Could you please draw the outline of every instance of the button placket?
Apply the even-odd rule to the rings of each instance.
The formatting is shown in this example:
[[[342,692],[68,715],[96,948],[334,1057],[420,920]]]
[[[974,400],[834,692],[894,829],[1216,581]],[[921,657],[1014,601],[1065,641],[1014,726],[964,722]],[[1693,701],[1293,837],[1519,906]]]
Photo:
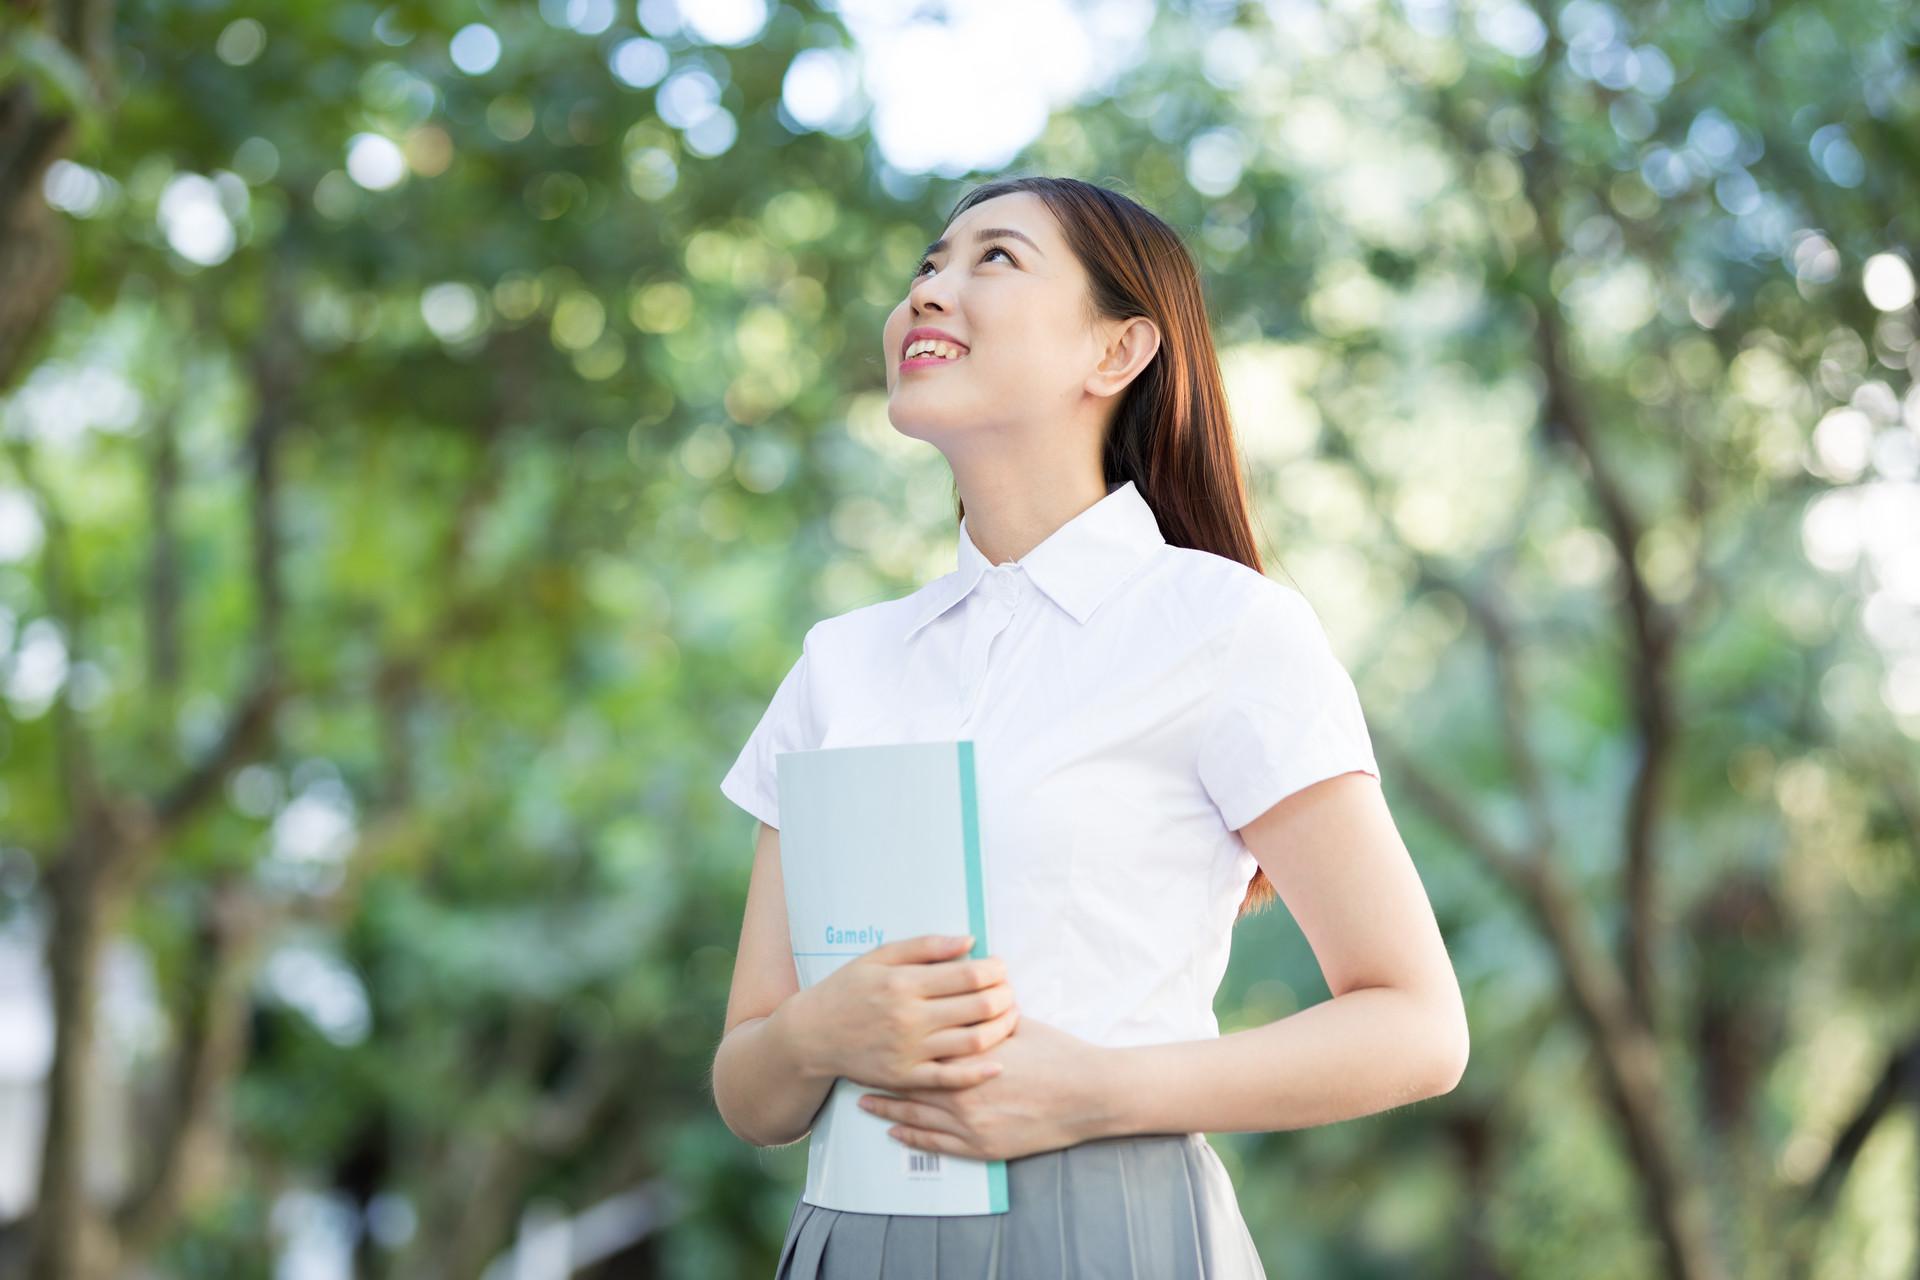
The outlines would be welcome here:
[[[963,644],[960,694],[963,723],[971,722],[978,712],[989,673],[991,650],[994,642],[1016,616],[1021,585],[1014,577],[1021,572],[1017,566],[992,566],[984,574],[978,590],[980,608],[970,611],[968,631]]]

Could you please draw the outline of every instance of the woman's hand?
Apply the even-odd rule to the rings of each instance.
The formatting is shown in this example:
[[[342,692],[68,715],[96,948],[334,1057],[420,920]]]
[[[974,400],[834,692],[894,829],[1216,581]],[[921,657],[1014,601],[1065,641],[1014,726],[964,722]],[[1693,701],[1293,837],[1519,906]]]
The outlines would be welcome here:
[[[814,1075],[842,1076],[870,1086],[891,1089],[955,1089],[977,1084],[998,1068],[981,1055],[1001,1045],[1020,1018],[1001,958],[967,955],[968,939],[923,935],[882,944],[842,965],[819,982],[792,995],[788,1023],[800,1057]]]
[[[989,1057],[1003,1066],[1000,1074],[979,1084],[961,1089],[906,1089],[864,1097],[860,1105],[869,1112],[900,1124],[890,1133],[908,1147],[978,1159],[1008,1159],[1072,1145],[1102,1135],[1101,1126],[1107,1117],[1103,1069],[1105,1050],[1056,1027],[1022,1015],[1013,1033],[989,1050],[953,1062]]]

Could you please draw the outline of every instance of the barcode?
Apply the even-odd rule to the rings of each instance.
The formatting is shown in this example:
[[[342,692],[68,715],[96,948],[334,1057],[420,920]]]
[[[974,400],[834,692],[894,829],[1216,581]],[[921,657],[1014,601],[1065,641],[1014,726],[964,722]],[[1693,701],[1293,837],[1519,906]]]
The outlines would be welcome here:
[[[905,1153],[905,1168],[908,1176],[927,1177],[938,1177],[941,1173],[941,1157],[939,1153],[921,1151],[909,1149]]]

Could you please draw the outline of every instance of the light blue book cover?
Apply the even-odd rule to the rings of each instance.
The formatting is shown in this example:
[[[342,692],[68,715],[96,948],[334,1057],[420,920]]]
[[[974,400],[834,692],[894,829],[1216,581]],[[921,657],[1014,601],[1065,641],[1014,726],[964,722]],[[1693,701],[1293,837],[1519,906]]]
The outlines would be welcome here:
[[[807,988],[874,947],[922,934],[973,935],[972,956],[990,954],[972,740],[816,749],[776,754],[781,861],[793,954],[800,985]],[[860,1110],[857,1099],[875,1091],[842,1077],[836,1079],[810,1132],[805,1202],[841,1211],[911,1215],[968,1215],[1008,1211],[1006,1164],[913,1149],[888,1136],[889,1120]]]

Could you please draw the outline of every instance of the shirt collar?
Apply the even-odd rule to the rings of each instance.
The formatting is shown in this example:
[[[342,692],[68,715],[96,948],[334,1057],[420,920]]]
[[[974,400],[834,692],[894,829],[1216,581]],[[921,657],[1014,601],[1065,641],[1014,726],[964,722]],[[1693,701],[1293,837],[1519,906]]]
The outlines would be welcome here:
[[[1016,562],[1038,587],[1082,625],[1100,604],[1153,551],[1166,543],[1155,515],[1130,479],[1110,488],[1108,494],[1061,526]],[[910,640],[919,629],[970,594],[992,564],[973,542],[963,516],[957,538],[958,569],[927,585],[926,600],[903,638]]]

